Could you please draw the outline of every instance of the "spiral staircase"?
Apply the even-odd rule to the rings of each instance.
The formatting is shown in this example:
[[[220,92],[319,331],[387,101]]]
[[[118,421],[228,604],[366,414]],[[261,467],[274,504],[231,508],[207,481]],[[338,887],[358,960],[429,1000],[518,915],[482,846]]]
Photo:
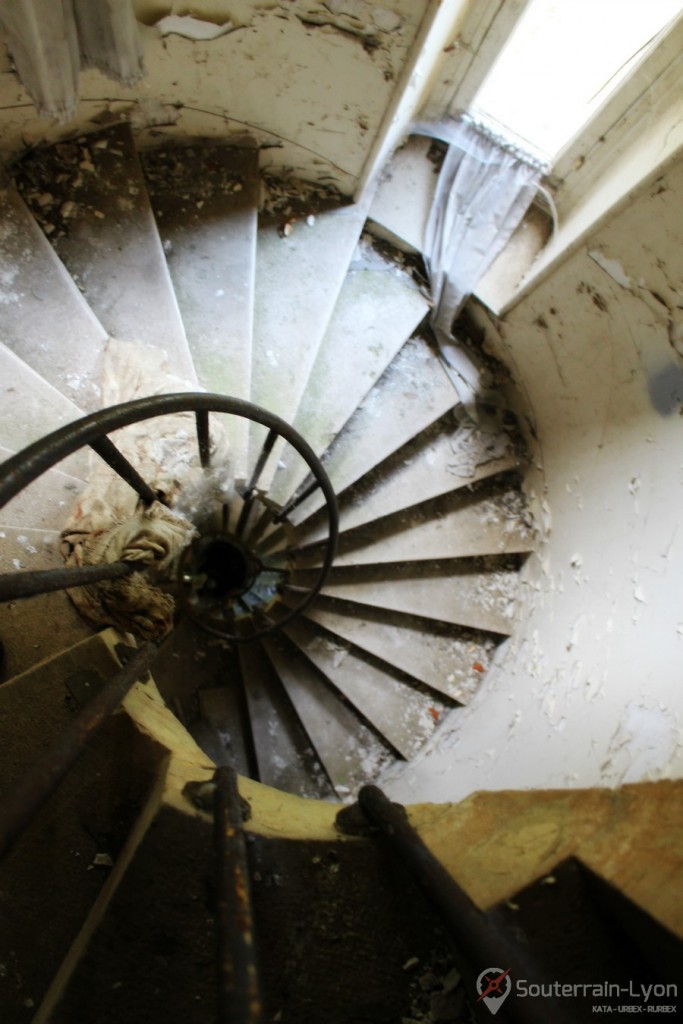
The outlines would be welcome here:
[[[519,485],[524,459],[511,422],[490,433],[459,417],[454,390],[433,349],[427,321],[430,301],[418,262],[377,243],[366,231],[372,197],[352,206],[320,187],[259,177],[258,149],[203,143],[137,153],[129,126],[122,124],[30,154],[9,170],[0,193],[0,261],[2,313],[0,446],[5,459],[100,408],[107,353],[117,344],[136,346],[155,371],[154,393],[185,395],[192,416],[192,396],[207,395],[198,430],[196,466],[223,475],[229,497],[194,512],[199,535],[174,576],[161,583],[176,600],[175,626],[151,664],[160,728],[190,744],[202,764],[227,765],[283,794],[342,802],[401,762],[407,763],[479,688],[497,645],[514,630],[518,568],[535,541]],[[11,938],[0,972],[35,976],[33,986],[15,983],[9,1020],[31,1020],[96,899],[100,874],[124,847],[163,756],[161,734],[144,739],[118,717],[81,772],[76,822],[86,815],[93,844],[94,871],[76,881],[64,849],[79,851],[77,838],[55,826],[56,811],[32,826],[36,849],[11,854],[19,880],[47,841],[63,881],[51,876],[53,891],[72,884],[79,893],[44,923],[42,963],[20,967],[23,928],[36,929],[36,895],[28,895],[4,930]],[[42,746],[55,736],[98,672],[105,679],[141,634],[106,628],[96,634],[61,589],[0,606],[6,725],[11,718]],[[85,447],[76,448],[19,492],[0,511],[0,572],[8,574],[59,567],[60,534],[92,468]],[[152,861],[165,851],[182,877],[181,852],[190,842],[174,810],[171,822],[157,818]],[[35,1019],[75,1020],[90,1006],[81,977],[78,999]],[[5,780],[21,777],[31,759],[24,744],[8,743]],[[226,437],[229,463],[209,462],[216,433]],[[124,987],[115,968],[104,1004]],[[97,1020],[120,1020],[120,1010],[102,1011]],[[237,400],[237,413],[219,404],[225,395]],[[127,765],[113,769],[123,746]],[[157,955],[169,965],[170,947]]]

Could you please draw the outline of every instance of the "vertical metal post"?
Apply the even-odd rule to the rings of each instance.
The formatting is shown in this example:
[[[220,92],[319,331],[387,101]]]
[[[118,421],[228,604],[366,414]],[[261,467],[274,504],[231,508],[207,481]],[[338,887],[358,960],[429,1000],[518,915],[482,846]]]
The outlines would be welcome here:
[[[314,479],[292,497],[274,518],[274,522],[280,523],[287,519],[291,512],[305,501],[320,485],[318,479]]]
[[[255,467],[243,496],[244,504],[240,514],[236,528],[237,535],[241,536],[245,529],[253,501],[254,490],[269,456],[272,451],[278,436],[278,431],[273,428],[270,428],[267,436],[260,453]]]
[[[203,468],[207,468],[210,464],[210,439],[209,416],[208,410],[197,410],[195,414],[196,426],[200,463]]]
[[[386,842],[411,871],[441,917],[454,943],[457,965],[473,993],[476,979],[483,969],[498,967],[517,978],[531,978],[535,981],[546,981],[540,976],[540,965],[530,962],[525,952],[482,911],[476,905],[428,849],[409,822],[405,808],[390,801],[378,787],[369,785],[359,790],[358,803],[368,819],[380,829]],[[571,1012],[553,998],[535,999],[513,999],[505,1007],[501,1019],[526,1024],[568,1024],[575,1020]],[[490,1014],[480,1000],[473,1003],[477,1020],[488,1021]]]
[[[226,766],[218,768],[215,774],[214,813],[214,834],[216,854],[217,891],[218,1001],[218,1024],[263,1024],[263,1007],[256,958],[254,929],[250,893],[249,871],[236,774],[233,768]]]
[[[159,499],[157,494],[147,483],[107,436],[103,436],[90,442],[90,447],[124,480],[135,490],[146,504],[150,505]]]

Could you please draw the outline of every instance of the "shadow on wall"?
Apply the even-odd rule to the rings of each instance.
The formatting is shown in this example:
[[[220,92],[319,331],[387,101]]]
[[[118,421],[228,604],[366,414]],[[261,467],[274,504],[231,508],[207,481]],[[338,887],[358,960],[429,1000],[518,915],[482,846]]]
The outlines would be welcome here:
[[[649,377],[648,388],[652,405],[659,414],[665,417],[683,409],[683,369],[676,362],[670,362],[655,374]]]

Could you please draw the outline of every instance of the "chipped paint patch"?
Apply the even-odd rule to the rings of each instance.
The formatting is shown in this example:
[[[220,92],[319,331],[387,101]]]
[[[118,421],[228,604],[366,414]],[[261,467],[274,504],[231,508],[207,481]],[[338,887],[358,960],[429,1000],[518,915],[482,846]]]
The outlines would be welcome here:
[[[589,250],[588,255],[592,259],[617,283],[623,287],[631,290],[633,282],[625,271],[621,263],[617,260],[608,258],[598,250]]]

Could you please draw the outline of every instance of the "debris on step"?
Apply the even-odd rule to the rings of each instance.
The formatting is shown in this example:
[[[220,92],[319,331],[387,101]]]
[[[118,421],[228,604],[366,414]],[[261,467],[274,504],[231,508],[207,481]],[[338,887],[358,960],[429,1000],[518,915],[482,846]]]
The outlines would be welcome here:
[[[339,496],[340,528],[344,532],[456,490],[470,487],[478,481],[520,468],[527,460],[524,445],[517,432],[510,427],[501,433],[491,434],[480,430],[472,421],[461,422],[452,409],[446,415],[417,435]],[[325,524],[318,513],[298,527],[298,539],[308,545],[325,537]]]
[[[314,228],[318,214],[326,210],[350,203],[350,199],[342,195],[335,186],[305,181],[291,177],[285,177],[266,172],[262,177],[262,194],[260,206],[261,216],[282,221],[281,231],[284,235],[293,233],[295,220],[300,220],[309,228]],[[284,230],[287,223],[290,227],[289,233]]]
[[[407,760],[414,756],[425,741],[430,737],[441,717],[451,706],[434,694],[426,694],[394,668],[383,662],[376,663],[360,650],[352,650],[349,643],[331,634],[319,634],[309,620],[299,620],[285,628],[286,634],[319,670],[338,692]]]
[[[361,236],[349,268],[351,270],[408,271],[424,297],[431,301],[431,293],[428,276],[422,256],[418,253],[412,254],[406,253],[390,243],[374,236],[366,230]]]
[[[213,196],[216,191],[226,194],[241,193],[245,187],[244,177],[218,159],[215,145],[197,143],[192,145],[146,151],[141,156],[147,185],[153,204],[156,195],[174,191],[179,202],[193,203],[197,208]],[[163,233],[163,222],[159,228]]]
[[[70,223],[81,208],[96,216],[96,208],[85,199],[89,178],[95,171],[91,150],[92,144],[87,135],[71,140],[58,143],[52,147],[31,151],[11,168],[14,182],[35,219],[54,245],[69,233]]]
[[[442,416],[455,405],[454,391],[428,340],[418,330],[402,347],[392,362],[359,406],[323,457],[323,463],[334,488],[340,494]],[[292,521],[297,526],[322,504],[320,494],[314,494],[293,512]]]
[[[326,681],[324,677],[302,653],[286,638],[279,636],[264,641],[265,650],[338,796],[345,799],[353,795],[368,779],[377,778],[380,772],[395,761],[390,748]]]
[[[110,335],[139,341],[172,354],[175,374],[196,383],[194,368],[140,164],[130,124],[121,123],[94,134],[29,153],[13,167],[20,188],[40,224],[49,210],[54,228],[48,239],[83,293],[90,308]],[[39,206],[36,194],[52,194],[55,206]]]

